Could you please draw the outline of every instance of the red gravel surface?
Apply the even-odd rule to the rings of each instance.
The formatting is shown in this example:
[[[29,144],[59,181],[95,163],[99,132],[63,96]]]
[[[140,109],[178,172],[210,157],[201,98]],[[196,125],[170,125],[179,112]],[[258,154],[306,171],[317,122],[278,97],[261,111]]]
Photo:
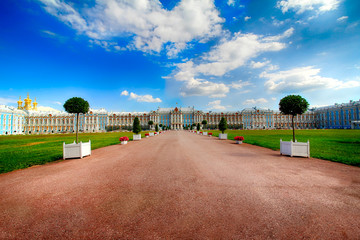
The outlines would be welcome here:
[[[228,140],[219,140],[213,137],[201,136],[187,132],[173,131],[125,145],[116,145],[94,150],[92,156],[81,159],[68,160],[4,174],[0,174],[0,239],[7,239],[360,239],[360,168],[316,159],[282,157],[278,152],[246,144],[238,145]]]

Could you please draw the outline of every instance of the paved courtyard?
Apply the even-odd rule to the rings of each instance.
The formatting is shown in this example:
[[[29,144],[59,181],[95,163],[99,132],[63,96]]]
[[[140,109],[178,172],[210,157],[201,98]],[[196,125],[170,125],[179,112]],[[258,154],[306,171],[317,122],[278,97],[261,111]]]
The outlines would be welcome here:
[[[30,168],[0,175],[0,239],[360,239],[360,168],[322,160],[280,156],[279,152],[246,144],[238,145],[228,140],[222,141],[215,138],[196,135],[185,131],[172,131],[136,142],[131,142],[127,145],[116,145],[94,150],[92,156],[81,159],[73,159]]]

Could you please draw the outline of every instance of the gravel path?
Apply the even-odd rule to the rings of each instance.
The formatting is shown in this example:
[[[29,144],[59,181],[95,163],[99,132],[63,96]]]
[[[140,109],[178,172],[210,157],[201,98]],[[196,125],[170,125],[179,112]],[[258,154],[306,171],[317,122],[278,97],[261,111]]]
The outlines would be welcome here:
[[[183,131],[173,131],[125,145],[116,145],[94,150],[92,156],[81,159],[68,160],[30,168],[0,175],[0,239],[360,239],[360,168],[316,159],[282,157],[278,152],[246,144],[238,145],[228,140],[222,141],[212,137],[201,136]]]

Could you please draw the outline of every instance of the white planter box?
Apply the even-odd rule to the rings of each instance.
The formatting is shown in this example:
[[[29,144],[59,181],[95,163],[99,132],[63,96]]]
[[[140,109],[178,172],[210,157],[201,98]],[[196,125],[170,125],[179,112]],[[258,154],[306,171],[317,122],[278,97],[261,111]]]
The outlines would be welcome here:
[[[149,135],[150,136],[154,136],[154,132],[150,132]]]
[[[236,144],[242,144],[242,141],[236,140]]]
[[[83,143],[81,142],[77,144],[75,142],[70,144],[65,144],[65,141],[63,144],[63,159],[74,158],[83,158],[84,156],[91,155],[91,142],[89,139],[89,142]]]
[[[206,136],[209,134],[207,132],[203,132],[203,135]]]
[[[200,134],[200,131],[196,131],[197,134]]]
[[[295,142],[289,141],[291,142],[280,140],[280,154],[283,155],[298,156],[306,157],[310,157],[310,145],[309,140],[307,143],[301,142]]]
[[[219,135],[219,139],[224,140],[222,139],[227,139],[227,134],[224,134],[220,133]]]
[[[141,140],[141,134],[133,134],[133,141]]]
[[[127,141],[121,141],[120,144],[123,145],[127,144],[129,142]]]

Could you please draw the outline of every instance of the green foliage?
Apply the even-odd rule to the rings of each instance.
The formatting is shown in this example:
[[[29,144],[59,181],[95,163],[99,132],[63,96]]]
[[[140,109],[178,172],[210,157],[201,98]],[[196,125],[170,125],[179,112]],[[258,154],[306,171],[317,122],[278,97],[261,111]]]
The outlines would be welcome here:
[[[294,117],[299,114],[301,114],[300,115],[307,111],[309,104],[305,99],[298,95],[288,95],[280,100],[279,105],[279,110],[284,114],[293,116],[292,117],[293,139],[294,143],[295,141],[295,136]]]
[[[85,100],[82,98],[78,97],[74,97],[69,99],[64,103],[64,105],[63,106],[66,112],[71,113],[75,113],[76,115],[76,143],[78,143],[78,133],[79,119],[79,115],[80,113],[84,114],[88,112],[89,110],[89,103]]]
[[[152,126],[154,123],[151,119],[149,122],[148,120],[148,125]]]
[[[138,118],[139,117],[135,117],[133,123],[133,130],[132,128],[133,133],[138,134],[141,132],[141,127],[140,122]]]
[[[116,131],[116,130],[120,130],[120,126],[106,126],[106,128],[105,128],[107,132]]]
[[[279,109],[283,114],[295,116],[299,114],[302,114],[308,110],[309,104],[306,99],[305,99],[298,95],[288,95],[280,100],[279,105]]]
[[[205,128],[206,128],[207,122],[208,121],[204,119],[202,122],[202,124],[204,127]]]
[[[200,123],[198,123],[197,126],[197,131],[200,131]]]
[[[159,132],[159,128],[157,124],[155,126],[155,132]]]
[[[78,97],[74,97],[69,99],[68,99],[63,106],[66,112],[71,113],[82,113],[84,114],[88,112],[89,110],[89,103],[85,100],[82,98]]]
[[[162,128],[163,126],[163,124],[161,124],[158,126]]]
[[[191,125],[190,128],[190,130],[193,130],[193,125]]]
[[[220,131],[224,134],[225,130],[227,129],[227,122],[225,118],[223,116],[220,121],[218,126]]]

